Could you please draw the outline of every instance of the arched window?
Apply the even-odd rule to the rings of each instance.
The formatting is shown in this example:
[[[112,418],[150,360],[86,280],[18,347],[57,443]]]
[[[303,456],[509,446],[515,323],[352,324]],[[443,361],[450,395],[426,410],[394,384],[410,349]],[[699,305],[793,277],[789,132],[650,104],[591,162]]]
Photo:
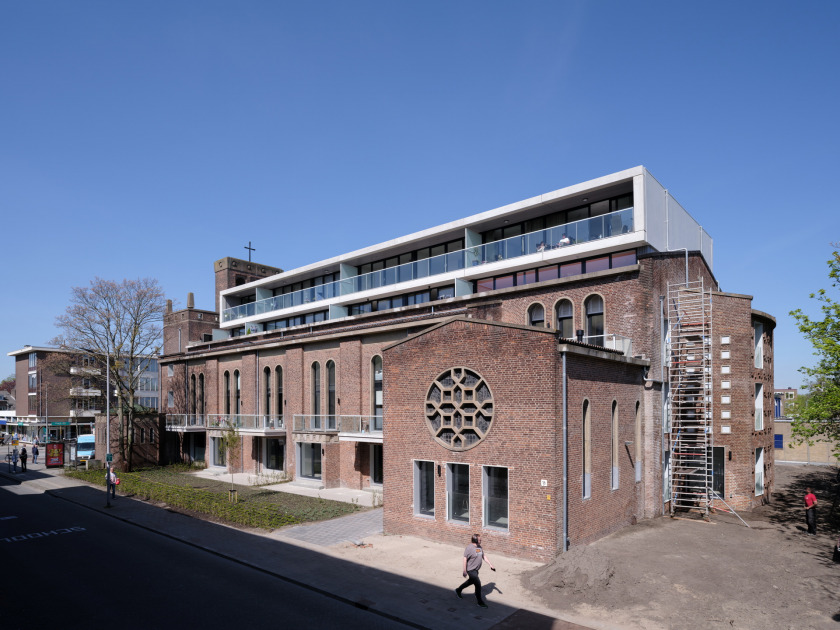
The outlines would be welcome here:
[[[326,363],[327,376],[328,394],[327,402],[328,404],[327,413],[331,418],[335,417],[337,412],[336,401],[336,367],[334,361],[331,360]]]
[[[583,481],[583,498],[589,498],[591,495],[591,470],[592,466],[591,457],[591,423],[590,404],[588,400],[584,400],[583,405],[583,416],[582,447]]]
[[[555,308],[556,320],[556,327],[557,333],[561,338],[570,339],[574,337],[573,307],[571,300],[564,299],[559,301]]]
[[[281,366],[277,366],[275,370],[276,396],[275,394],[276,404],[275,402],[276,411],[275,411],[278,416],[282,416],[284,412],[283,405],[283,371]]]
[[[641,423],[640,402],[637,400],[635,407],[635,459],[634,463],[635,469],[635,481],[640,483],[642,469],[641,465],[642,455],[642,438]]]
[[[198,377],[198,408],[197,413],[202,416],[205,414],[205,389],[204,376],[201,372]]]
[[[534,326],[544,326],[545,321],[544,308],[541,304],[534,304],[529,308],[528,313],[528,321],[529,325]]]
[[[196,412],[196,377],[193,373],[190,377],[190,396],[189,413],[194,415]]]
[[[597,295],[590,295],[585,302],[587,343],[594,345],[603,346],[604,342],[604,306],[603,299]]]
[[[272,408],[271,404],[272,400],[271,375],[271,371],[270,367],[266,366],[263,371],[264,402],[262,412],[263,415],[270,415],[272,412]]]
[[[320,364],[317,362],[313,362],[311,369],[311,386],[312,398],[311,405],[312,415],[316,417],[315,422],[319,424],[315,425],[320,427],[320,422],[317,418],[321,413],[321,394],[320,371]]]
[[[231,396],[230,377],[230,373],[226,370],[224,373],[224,414],[229,415],[231,412]]]
[[[617,401],[612,401],[611,424],[611,485],[612,489],[618,489],[619,485],[619,426],[617,408]]]
[[[235,394],[234,403],[234,413],[237,415],[241,414],[241,374],[237,369],[234,373],[234,389],[235,387],[234,396]]]
[[[383,371],[382,358],[379,356],[374,356],[372,360],[372,379],[371,383],[373,420],[373,430],[382,431],[383,407]]]

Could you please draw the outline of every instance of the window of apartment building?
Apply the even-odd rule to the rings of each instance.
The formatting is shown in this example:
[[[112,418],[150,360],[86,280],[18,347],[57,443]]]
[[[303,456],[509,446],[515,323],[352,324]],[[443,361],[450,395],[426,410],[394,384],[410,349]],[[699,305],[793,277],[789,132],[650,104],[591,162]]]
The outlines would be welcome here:
[[[712,447],[713,491],[718,494],[721,498],[725,497],[725,447]]]
[[[529,325],[543,327],[545,322],[545,312],[544,307],[540,304],[533,304],[528,311],[528,321]]]
[[[594,345],[603,345],[604,337],[604,306],[603,299],[598,295],[592,295],[587,297],[584,303],[586,318],[586,325],[587,343]]]
[[[139,432],[139,442],[144,444],[146,435],[145,434],[145,428],[140,427]]]
[[[29,415],[33,415],[37,413],[38,409],[37,400],[37,396],[31,394],[28,398],[28,411]]]
[[[302,477],[314,479],[321,479],[322,473],[321,444],[317,443],[298,443],[299,453],[299,472]]]
[[[663,487],[663,501],[667,502],[671,500],[671,452],[665,450],[662,468],[663,475],[662,479]]]
[[[635,407],[635,459],[634,463],[635,471],[635,482],[640,482],[642,477],[642,438],[641,415],[640,402],[637,400]]]
[[[433,461],[414,461],[414,515],[419,516],[434,517],[435,513],[434,465]]]
[[[174,377],[174,366],[172,365],[168,365],[167,368],[167,376],[171,378],[172,377]]]
[[[205,412],[205,396],[204,377],[203,373],[200,373],[198,379],[198,410],[197,412],[203,416]]]
[[[241,374],[237,369],[234,373],[234,413],[237,415],[241,414]]]
[[[170,390],[167,394],[167,407],[170,408],[174,408],[175,404],[174,399],[174,392]]]
[[[190,386],[189,393],[190,397],[189,414],[196,414],[196,410],[197,404],[196,399],[197,395],[196,390],[196,377],[194,374],[190,376]]]
[[[618,417],[617,402],[613,400],[611,415],[611,488],[614,490],[619,488],[619,422]]]
[[[509,526],[508,485],[508,468],[483,466],[483,506],[484,526],[507,530]]]
[[[562,299],[557,304],[555,308],[556,320],[556,329],[559,336],[566,339],[573,338],[574,334],[573,317],[573,311],[572,302],[567,299]]]
[[[37,373],[33,373],[28,375],[28,390],[31,392],[37,390]]]
[[[213,455],[213,465],[218,466],[226,466],[226,456],[223,439],[218,437],[213,437],[211,440],[211,451]]]
[[[284,470],[285,462],[285,441],[278,439],[266,439],[266,468],[280,471]]]
[[[591,459],[592,455],[591,450],[591,423],[590,404],[588,400],[584,400],[582,414],[582,456],[583,486],[582,490],[584,499],[591,497],[591,473],[592,463]]]
[[[224,414],[228,416],[231,412],[231,397],[230,378],[230,374],[227,370],[224,373]]]
[[[758,431],[764,429],[763,422],[763,383],[755,383],[755,399],[754,403],[755,407],[755,430]]]
[[[38,368],[37,367],[37,353],[35,352],[30,352],[28,355],[28,366],[30,370]]]
[[[336,403],[337,399],[336,388],[336,366],[334,361],[330,360],[326,362],[327,382],[327,415],[334,418],[337,412],[337,407]]]
[[[380,486],[383,482],[383,444],[370,444],[370,484]]]
[[[465,464],[447,464],[447,517],[449,521],[464,522],[469,523],[469,465]]]
[[[282,416],[284,412],[283,407],[283,370],[281,366],[277,366],[275,369],[276,397],[275,395],[276,401],[275,406],[277,415]]]
[[[270,367],[266,366],[263,371],[263,403],[262,414],[267,415],[271,414],[272,393],[271,386],[271,371]]]
[[[755,449],[755,496],[759,496],[763,494],[764,490],[764,449],[761,447]]]
[[[311,388],[312,396],[311,405],[312,415],[316,416],[320,416],[321,412],[321,386],[320,365],[318,362],[314,362],[311,367]]]
[[[374,356],[372,360],[372,409],[374,418],[373,421],[373,430],[381,431],[383,427],[384,404],[383,397],[383,369],[382,358],[379,356]]]
[[[757,368],[763,368],[763,324],[759,322],[754,322],[754,343],[755,349],[754,366]]]

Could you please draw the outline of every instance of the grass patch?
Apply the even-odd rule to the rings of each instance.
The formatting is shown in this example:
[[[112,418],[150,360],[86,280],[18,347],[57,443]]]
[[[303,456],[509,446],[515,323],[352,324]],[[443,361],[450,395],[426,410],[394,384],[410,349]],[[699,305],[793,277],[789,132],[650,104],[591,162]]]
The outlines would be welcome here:
[[[181,465],[167,467],[143,469],[129,473],[119,472],[120,484],[117,488],[121,494],[132,495],[148,500],[164,502],[172,507],[238,525],[269,529],[306,522],[326,520],[358,511],[358,505],[245,486],[234,486],[238,495],[238,503],[229,502],[230,483],[202,478],[186,474],[191,468]],[[67,476],[105,487],[105,476],[102,470],[79,470],[65,472]]]

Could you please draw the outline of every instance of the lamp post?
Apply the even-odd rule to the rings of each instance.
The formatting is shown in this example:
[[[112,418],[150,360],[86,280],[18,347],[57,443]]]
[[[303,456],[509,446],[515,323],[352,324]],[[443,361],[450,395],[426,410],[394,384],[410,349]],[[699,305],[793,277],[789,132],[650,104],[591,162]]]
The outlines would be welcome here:
[[[111,492],[111,463],[112,455],[110,451],[110,322],[109,320],[108,330],[106,356],[106,454],[106,507],[111,508],[110,498]]]

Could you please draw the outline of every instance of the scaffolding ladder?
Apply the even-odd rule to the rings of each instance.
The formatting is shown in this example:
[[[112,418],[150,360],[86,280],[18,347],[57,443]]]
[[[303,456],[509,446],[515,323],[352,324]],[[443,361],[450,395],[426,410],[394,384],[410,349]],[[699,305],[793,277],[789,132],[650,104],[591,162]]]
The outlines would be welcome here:
[[[670,446],[669,482],[671,491],[670,512],[672,516],[679,510],[701,511],[708,518],[713,498],[712,442],[713,438],[712,360],[712,296],[701,281],[668,285],[668,336],[667,340],[669,397],[668,411]]]

